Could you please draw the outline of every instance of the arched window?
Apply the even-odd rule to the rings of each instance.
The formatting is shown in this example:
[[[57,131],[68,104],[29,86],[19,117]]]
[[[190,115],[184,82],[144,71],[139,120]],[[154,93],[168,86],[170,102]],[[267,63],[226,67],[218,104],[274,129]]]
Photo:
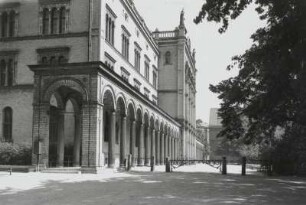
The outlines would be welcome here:
[[[0,86],[5,86],[6,82],[6,64],[5,60],[1,60],[0,63]]]
[[[65,33],[66,15],[66,11],[65,7],[62,7],[60,10],[60,15],[59,19],[60,17],[59,24],[59,32],[60,34]]]
[[[9,59],[8,63],[7,78],[7,84],[8,86],[12,86],[13,85],[14,67],[14,63],[13,59]]]
[[[43,32],[42,30],[43,34],[48,34],[49,32],[49,11],[46,7],[44,10],[43,8]]]
[[[66,63],[66,60],[64,56],[60,56],[58,59],[58,63],[61,64]]]
[[[15,36],[15,18],[16,14],[14,10],[13,9],[10,13],[9,18],[9,37],[11,37]]]
[[[6,107],[5,109],[4,107],[3,114],[3,137],[6,142],[12,142],[12,127],[13,113],[12,108],[8,107]]]
[[[51,65],[55,65],[56,64],[56,60],[55,56],[52,56],[50,59],[50,63]]]
[[[165,64],[171,64],[171,55],[170,51],[167,51],[165,54]]]
[[[48,60],[46,56],[44,56],[43,58],[42,56],[41,63],[44,64],[48,64]]]
[[[8,19],[8,15],[5,11],[3,14],[2,12],[1,28],[2,26],[1,31],[2,31],[1,33],[1,37],[7,37],[7,27]]]
[[[58,26],[59,14],[57,8],[53,8],[51,11],[51,34],[55,34],[58,33]]]

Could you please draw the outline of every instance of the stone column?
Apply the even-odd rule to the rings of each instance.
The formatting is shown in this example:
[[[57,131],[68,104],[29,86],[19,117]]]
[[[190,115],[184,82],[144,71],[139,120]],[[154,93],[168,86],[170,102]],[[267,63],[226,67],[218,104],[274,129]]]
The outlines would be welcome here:
[[[150,165],[150,128],[151,127],[147,126],[146,131],[146,140],[145,145],[146,143],[145,156],[145,165],[148,166]]]
[[[141,123],[140,128],[139,146],[138,149],[138,166],[143,166],[144,164],[144,158],[143,160],[144,156],[144,127],[143,123]]]
[[[110,126],[111,126],[109,142],[108,147],[108,165],[110,168],[114,168],[115,162],[115,153],[116,129],[116,112],[112,112],[111,117],[111,122]]]
[[[73,155],[74,159],[73,162],[73,166],[76,167],[80,166],[80,154],[81,142],[82,126],[81,119],[79,115],[75,115],[75,133],[74,146]]]
[[[37,165],[38,162],[41,167],[47,167],[49,164],[49,126],[50,116],[47,114],[50,108],[50,107],[49,103],[46,103],[42,104],[33,104],[33,148],[39,142],[41,142],[41,149],[40,151],[41,155],[39,155],[39,161],[37,158],[38,155],[34,154],[32,156],[32,165]]]
[[[174,140],[175,140],[173,136],[171,141],[172,151],[172,157],[173,161],[175,158],[175,151]]]
[[[136,132],[136,122],[137,121],[133,120],[131,128],[130,144],[132,157],[132,166],[135,166],[135,148]]]
[[[164,158],[165,160],[164,152],[165,148],[164,141],[164,136],[163,132],[160,132],[160,143],[161,141],[160,145],[161,143],[160,147],[161,151],[160,162],[161,160],[161,165],[164,165]]]
[[[127,123],[126,116],[122,116],[121,130],[120,141],[120,167],[125,167],[125,160],[126,144],[126,126],[127,128],[126,123]]]
[[[57,148],[57,166],[59,167],[63,167],[64,165],[64,153],[65,141],[64,128],[65,118],[65,114],[63,111],[59,113],[58,133]]]
[[[156,165],[159,165],[160,163],[160,132],[158,129],[156,132]]]
[[[164,137],[164,158],[167,158],[168,156],[168,144],[167,146],[168,142],[168,134],[165,134]]]
[[[174,157],[176,161],[178,157],[176,156],[178,156],[177,151],[177,138],[175,138],[174,141]]]
[[[155,130],[153,127],[151,135],[151,158],[153,155],[155,160],[156,159],[155,150]]]
[[[168,155],[170,159],[172,159],[171,152],[171,139],[172,137],[173,136],[169,135],[168,140]]]

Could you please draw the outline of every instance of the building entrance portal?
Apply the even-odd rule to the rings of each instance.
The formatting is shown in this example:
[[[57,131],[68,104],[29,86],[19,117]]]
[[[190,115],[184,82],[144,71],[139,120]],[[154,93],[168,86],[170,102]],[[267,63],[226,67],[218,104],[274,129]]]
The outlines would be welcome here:
[[[81,96],[75,91],[67,87],[60,87],[51,97],[50,101],[49,124],[49,167],[80,167],[81,149],[81,136],[82,132],[81,127],[82,127],[81,122]]]

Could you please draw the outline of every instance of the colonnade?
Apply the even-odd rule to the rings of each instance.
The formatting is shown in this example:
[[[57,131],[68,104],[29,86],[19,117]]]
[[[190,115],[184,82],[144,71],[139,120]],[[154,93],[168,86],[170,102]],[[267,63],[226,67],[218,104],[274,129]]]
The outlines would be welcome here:
[[[118,115],[115,111],[110,114],[110,120],[105,122],[105,126],[111,127],[110,132],[104,132],[105,137],[109,140],[104,140],[104,143],[107,143],[108,147],[108,153],[105,152],[106,161],[109,167],[115,167],[116,156],[119,156],[120,167],[126,166],[126,159],[128,159],[128,155],[132,155],[132,166],[149,166],[151,162],[152,156],[154,156],[154,163],[157,165],[164,165],[166,158],[173,159],[179,159],[180,140],[177,134],[162,125],[158,127],[158,123],[151,119],[152,124],[147,120],[143,121],[135,120],[128,122],[128,117],[125,115]],[[119,133],[119,142],[115,139]],[[118,127],[118,118],[119,117],[120,124]],[[116,145],[120,149],[116,151]],[[104,114],[108,116],[108,113]]]

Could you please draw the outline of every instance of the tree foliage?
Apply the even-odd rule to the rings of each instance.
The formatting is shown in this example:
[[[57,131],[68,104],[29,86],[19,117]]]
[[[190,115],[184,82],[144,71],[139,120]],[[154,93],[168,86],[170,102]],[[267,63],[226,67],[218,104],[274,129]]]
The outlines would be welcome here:
[[[221,131],[220,136],[225,136],[231,139],[242,138],[247,142],[267,140],[270,141],[275,135],[275,131],[278,127],[285,128],[297,127],[302,131],[306,126],[306,32],[306,0],[207,0],[203,6],[199,14],[195,19],[195,23],[199,23],[203,20],[221,22],[222,25],[218,32],[224,33],[228,27],[230,19],[236,19],[243,11],[248,6],[253,2],[256,6],[256,10],[260,18],[266,21],[267,25],[263,28],[258,29],[251,37],[253,40],[253,45],[242,55],[233,57],[233,63],[228,66],[228,70],[238,67],[239,73],[237,76],[223,81],[216,85],[210,85],[210,90],[218,95],[222,102],[220,112],[224,129]]]

